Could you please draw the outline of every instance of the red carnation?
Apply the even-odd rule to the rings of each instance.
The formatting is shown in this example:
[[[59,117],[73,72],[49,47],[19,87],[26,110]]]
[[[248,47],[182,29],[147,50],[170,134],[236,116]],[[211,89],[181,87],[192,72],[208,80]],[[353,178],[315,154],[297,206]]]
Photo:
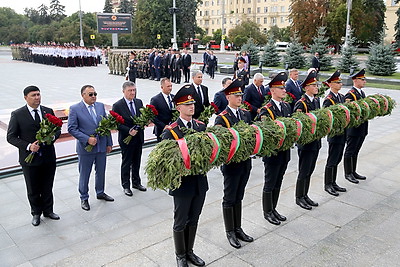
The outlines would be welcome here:
[[[294,100],[296,98],[292,93],[288,92],[286,93]]]
[[[271,96],[272,95],[270,91],[266,94],[269,95]]]
[[[63,123],[62,124],[62,120],[55,116],[51,114],[47,113],[46,113],[45,117],[47,118],[49,122],[57,126],[58,127],[62,127]]]
[[[124,118],[123,117],[119,115],[119,116],[116,117],[116,119],[117,123],[122,124],[124,124]]]
[[[243,105],[244,103],[248,108],[249,111],[253,110],[252,109],[252,107],[250,103],[246,101],[243,101]]]
[[[154,115],[157,116],[158,114],[158,112],[156,108],[154,107],[156,106],[150,105],[146,105],[146,108],[150,108]]]
[[[210,104],[214,109],[214,110],[216,114],[219,110],[218,106],[213,102],[210,103]]]
[[[111,114],[114,118],[118,118],[116,117],[121,116],[119,114],[111,110],[110,111],[110,116]]]

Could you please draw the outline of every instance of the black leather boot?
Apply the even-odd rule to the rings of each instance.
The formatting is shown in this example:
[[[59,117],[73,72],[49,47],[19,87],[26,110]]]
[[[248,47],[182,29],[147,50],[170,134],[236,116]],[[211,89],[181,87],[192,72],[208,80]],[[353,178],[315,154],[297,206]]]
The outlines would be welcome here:
[[[185,232],[183,231],[174,231],[173,234],[175,249],[176,258],[177,264],[178,267],[188,267],[188,264],[186,259],[185,240]]]
[[[247,242],[253,242],[254,240],[253,238],[245,233],[241,227],[242,209],[242,202],[238,203],[234,206],[234,225],[236,237],[241,240]]]
[[[308,197],[309,186],[310,184],[310,178],[312,177],[309,177],[305,182],[305,193],[304,198],[306,201],[310,206],[317,207],[319,203],[315,202]]]
[[[332,184],[334,189],[339,192],[345,192],[347,191],[346,188],[338,186],[336,182],[337,176],[337,166],[336,166],[334,167],[333,168],[333,182]]]
[[[280,193],[280,188],[275,188],[272,192],[273,210],[273,212],[276,218],[281,221],[286,221],[287,219],[286,217],[278,213],[276,209]]]
[[[333,172],[334,172],[333,168],[329,167],[325,167],[324,185],[324,190],[330,194],[334,196],[339,196],[339,193],[334,189],[333,184]]]
[[[361,175],[356,172],[357,160],[357,156],[353,156],[352,158],[353,172],[353,176],[357,179],[362,180],[366,180],[366,176]]]
[[[236,236],[234,222],[234,208],[232,207],[223,207],[223,215],[225,227],[226,235],[229,242],[232,247],[236,248],[240,248],[241,246],[240,242],[239,241]]]
[[[354,177],[353,172],[353,167],[352,158],[350,157],[346,158],[346,157],[343,159],[344,163],[345,179],[346,179],[351,182],[357,184],[360,182]]]
[[[300,207],[304,209],[311,210],[312,208],[306,201],[304,198],[304,180],[297,180],[296,185],[296,204],[300,206]]]
[[[263,211],[264,217],[266,220],[272,224],[276,225],[280,225],[281,222],[276,218],[273,211],[273,207],[272,192],[264,192],[263,190],[262,201]]]
[[[197,225],[195,226],[186,226],[185,230],[186,244],[186,259],[194,265],[197,266],[204,266],[205,264],[205,262],[193,252],[193,248],[196,234],[197,229]]]

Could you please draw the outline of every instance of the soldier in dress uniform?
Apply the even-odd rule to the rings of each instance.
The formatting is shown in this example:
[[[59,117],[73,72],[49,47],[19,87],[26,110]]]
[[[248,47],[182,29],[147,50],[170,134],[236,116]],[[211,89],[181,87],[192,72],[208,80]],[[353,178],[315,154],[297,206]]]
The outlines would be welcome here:
[[[234,79],[240,79],[242,82],[242,86],[241,88],[243,93],[245,92],[245,88],[249,83],[249,74],[244,67],[246,63],[246,61],[243,57],[239,57],[238,60],[238,69],[234,74]]]
[[[224,221],[227,238],[231,246],[236,248],[240,248],[241,244],[238,239],[247,242],[252,242],[253,238],[245,234],[241,226],[242,208],[242,202],[252,166],[251,161],[251,157],[241,162],[232,162],[228,164],[224,164],[221,168],[222,173],[224,177],[224,194],[222,204]],[[215,124],[225,127],[230,128],[235,124],[242,120],[249,124],[251,123],[251,116],[249,112],[240,108],[242,101],[242,81],[238,79],[233,81],[230,85],[223,90],[228,101],[228,107],[216,117]]]
[[[179,188],[170,191],[169,194],[173,196],[174,204],[174,215],[173,236],[175,247],[176,258],[178,267],[184,267],[188,266],[188,261],[197,266],[204,266],[205,262],[201,258],[194,254],[193,249],[198,222],[204,203],[208,186],[207,176],[202,173],[197,175],[191,175],[182,177],[181,184]],[[168,139],[177,140],[183,138],[185,134],[182,128],[190,128],[198,132],[205,131],[207,125],[197,120],[193,119],[195,101],[192,95],[192,91],[189,85],[185,85],[174,96],[173,100],[180,115],[178,119],[164,130],[162,135],[162,139]]]
[[[128,74],[129,81],[134,82],[136,85],[137,70],[137,66],[138,64],[136,59],[136,55],[133,51],[131,52],[130,53],[129,58],[128,69],[129,67]]]
[[[308,194],[311,176],[315,168],[316,163],[321,145],[321,140],[319,139],[304,145],[297,144],[299,160],[299,171],[296,186],[296,204],[305,209],[310,210],[314,207],[318,206],[318,203],[310,199]],[[296,103],[294,107],[294,112],[302,112],[306,113],[320,108],[319,98],[314,96],[318,93],[317,78],[316,80],[317,74],[313,69],[308,75],[302,84],[306,94],[298,101]]]
[[[264,218],[273,224],[278,225],[283,221],[286,221],[286,217],[277,212],[276,208],[284,175],[290,160],[290,149],[283,151],[279,151],[276,155],[263,157],[264,167],[264,185],[262,198],[262,202]],[[278,117],[290,117],[292,112],[290,104],[282,100],[286,96],[285,83],[288,77],[288,76],[285,72],[281,72],[270,81],[269,86],[272,97],[270,101],[266,105],[262,107],[259,116],[260,119],[269,118],[274,120]]]
[[[345,178],[353,183],[359,183],[358,179],[359,180],[364,180],[367,178],[361,175],[356,172],[357,161],[359,152],[366,137],[368,133],[368,121],[366,121],[359,126],[347,129],[346,146],[344,154],[344,160]],[[361,69],[361,70],[357,72],[350,76],[353,81],[353,86],[345,96],[345,101],[355,101],[360,99],[365,98],[365,94],[362,89],[366,83],[365,73],[365,69]]]
[[[343,153],[345,145],[346,137],[346,133],[332,137],[327,138],[329,146],[328,151],[328,155],[327,162],[325,167],[324,186],[325,191],[332,195],[337,196],[340,194],[337,192],[346,192],[346,189],[337,185],[336,181],[337,175],[337,167],[343,157]],[[344,95],[339,92],[342,86],[342,81],[340,77],[341,72],[337,70],[324,82],[330,87],[330,91],[326,97],[323,102],[323,107],[328,107],[340,103],[344,103],[345,101]]]

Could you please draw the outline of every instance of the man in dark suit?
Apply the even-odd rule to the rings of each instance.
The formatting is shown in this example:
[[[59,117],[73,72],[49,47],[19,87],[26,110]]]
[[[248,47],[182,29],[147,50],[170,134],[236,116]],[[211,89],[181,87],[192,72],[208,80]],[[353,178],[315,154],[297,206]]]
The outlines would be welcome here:
[[[280,225],[282,221],[286,221],[286,217],[277,212],[276,208],[284,175],[290,160],[290,149],[283,151],[279,151],[276,155],[263,157],[264,167],[264,185],[263,189],[262,202],[264,218],[271,223],[276,225]],[[260,110],[259,118],[268,117],[274,120],[278,117],[291,117],[292,110],[289,103],[283,101],[286,94],[285,89],[285,82],[287,79],[287,75],[285,72],[281,72],[268,84],[272,95],[271,100]]]
[[[150,74],[149,78],[150,80],[154,80],[155,79],[155,75],[154,62],[156,49],[154,48],[153,48],[151,53],[149,55],[149,59],[148,57],[149,61],[148,62]]]
[[[291,104],[292,110],[293,108],[295,103],[301,98],[303,94],[303,90],[301,86],[301,81],[298,80],[299,75],[299,71],[296,69],[290,69],[289,72],[289,79],[287,80],[285,88],[287,93],[290,93],[295,96],[295,98]]]
[[[36,138],[36,134],[40,127],[40,123],[45,117],[46,113],[54,115],[53,109],[40,105],[41,101],[41,97],[39,88],[35,86],[28,86],[23,90],[24,97],[27,104],[24,106],[12,112],[7,133],[7,141],[19,149],[19,159],[23,172],[27,189],[27,195],[31,209],[32,219],[32,225],[37,226],[40,224],[40,217],[43,212],[43,216],[55,220],[61,219],[58,215],[53,212],[53,193],[52,191],[56,167],[56,156],[53,143],[59,137],[61,132],[57,130],[52,145],[40,144]],[[25,162],[25,158],[31,153],[35,153],[31,163]]]
[[[318,74],[320,70],[320,68],[319,53],[317,52],[315,52],[314,57],[312,59],[312,68],[314,68],[317,73]]]
[[[361,175],[356,172],[357,161],[359,152],[365,139],[368,134],[368,121],[366,121],[357,127],[347,129],[346,147],[344,154],[344,160],[345,178],[353,183],[358,183],[358,180],[364,180],[367,178],[365,176]],[[363,89],[366,83],[365,73],[365,69],[363,69],[350,76],[353,81],[353,86],[345,96],[346,101],[355,101],[366,97]]]
[[[336,181],[337,175],[337,167],[342,159],[345,145],[346,137],[345,131],[343,134],[330,137],[328,136],[327,140],[329,145],[327,162],[325,167],[324,184],[324,190],[330,194],[335,196],[339,196],[339,192],[346,192],[346,189],[337,185]],[[339,91],[342,87],[342,81],[340,77],[341,71],[337,70],[324,82],[329,86],[330,90],[323,102],[323,107],[328,107],[340,103],[344,103],[345,101],[344,95],[342,95]]]
[[[194,254],[193,249],[198,223],[208,189],[207,175],[202,174],[182,176],[180,187],[174,190],[170,190],[169,194],[173,196],[174,208],[173,241],[174,240],[176,258],[178,267],[188,267],[188,261],[197,266],[204,266],[205,262],[201,258]],[[185,85],[174,96],[173,100],[180,115],[177,121],[168,126],[163,133],[163,139],[170,139],[175,140],[183,138],[185,134],[182,128],[190,128],[198,132],[206,130],[205,124],[197,120],[193,119],[194,109],[194,98],[191,94],[193,91],[189,85]]]
[[[214,104],[218,107],[217,115],[223,111],[226,107],[228,104],[225,93],[224,93],[223,90],[219,91],[214,95],[214,101],[213,99]],[[224,89],[232,83],[232,79],[228,77],[227,77],[222,80],[222,85],[223,89]]]
[[[159,51],[155,51],[154,63],[153,67],[154,65],[155,75],[156,81],[159,81],[161,76],[161,58],[159,53],[157,52]]]
[[[217,69],[218,60],[216,56],[215,56],[213,51],[210,51],[209,58],[207,64],[208,70],[208,74],[209,74],[211,79],[214,79],[215,73],[216,67]]]
[[[208,92],[208,87],[202,85],[203,75],[204,74],[200,71],[196,71],[192,73],[192,78],[193,82],[190,86],[193,91],[192,94],[196,102],[195,105],[195,112],[193,116],[193,118],[197,119],[200,115],[203,110],[205,105],[206,107],[210,105],[209,101]]]
[[[222,166],[221,170],[224,177],[224,192],[222,205],[225,228],[227,238],[231,246],[235,248],[240,248],[241,244],[238,239],[247,242],[252,242],[253,238],[245,234],[241,226],[242,214],[242,202],[252,166],[250,157],[246,160],[239,162],[230,162]],[[223,90],[228,100],[228,105],[224,111],[219,114],[215,120],[215,125],[219,125],[223,127],[230,128],[241,120],[249,124],[251,123],[251,116],[249,112],[240,108],[243,93],[241,89],[242,82],[239,80],[234,80],[228,87]]]
[[[172,68],[172,82],[179,84],[180,84],[181,80],[182,66],[182,58],[180,52],[178,51],[173,58],[172,63],[171,70]]]
[[[143,106],[142,101],[136,97],[136,85],[131,82],[125,82],[122,87],[122,90],[124,97],[116,102],[111,109],[120,115],[124,118],[124,123],[118,125],[118,140],[121,150],[122,159],[121,166],[121,182],[125,195],[132,196],[133,194],[130,188],[130,181],[132,178],[132,188],[142,191],[146,191],[146,187],[142,186],[139,173],[141,161],[142,149],[144,141],[144,130],[135,125],[132,118],[141,115],[140,110]],[[123,140],[130,135],[132,138],[128,144],[125,144]]]
[[[204,70],[206,70],[207,72],[207,70],[206,66],[208,65],[209,55],[209,51],[207,48],[203,54],[203,63],[202,72],[204,75]]]
[[[314,207],[318,206],[318,203],[310,199],[308,194],[311,176],[315,168],[316,163],[321,145],[321,140],[317,139],[310,143],[303,145],[297,144],[299,160],[298,167],[299,171],[296,186],[296,204],[305,209],[310,210]],[[318,93],[317,78],[316,80],[317,74],[315,71],[311,71],[301,85],[305,90],[305,95],[294,105],[294,112],[302,112],[307,113],[313,110],[319,109],[320,107],[319,99],[314,96]]]
[[[192,62],[191,56],[192,55],[188,54],[188,50],[187,47],[184,51],[184,54],[182,59],[183,67],[184,83],[189,83],[190,77],[190,69]]]
[[[256,73],[253,78],[253,83],[245,88],[245,91],[243,97],[243,101],[244,101],[248,102],[251,106],[251,110],[250,111],[252,119],[253,121],[260,112],[260,109],[265,100],[265,97],[267,93],[263,85],[264,80],[264,76],[260,73]]]
[[[68,125],[68,131],[72,136],[76,138],[76,151],[78,155],[79,181],[79,190],[81,202],[81,208],[87,211],[90,210],[88,189],[89,180],[93,164],[95,164],[95,186],[97,198],[107,201],[113,201],[115,200],[104,192],[105,184],[106,154],[111,152],[112,148],[112,141],[111,136],[96,136],[95,131],[98,126],[102,118],[106,116],[104,104],[96,101],[97,94],[93,86],[89,85],[84,85],[81,90],[82,101],[71,106],[69,110]],[[89,144],[93,147],[90,152],[85,149]]]
[[[175,95],[171,94],[172,89],[172,85],[171,81],[167,78],[161,78],[161,92],[155,96],[150,99],[150,105],[154,106],[158,112],[158,115],[154,119],[154,124],[155,124],[153,132],[156,136],[159,143],[161,140],[161,135],[165,127],[171,123],[173,109],[174,105],[172,100]]]

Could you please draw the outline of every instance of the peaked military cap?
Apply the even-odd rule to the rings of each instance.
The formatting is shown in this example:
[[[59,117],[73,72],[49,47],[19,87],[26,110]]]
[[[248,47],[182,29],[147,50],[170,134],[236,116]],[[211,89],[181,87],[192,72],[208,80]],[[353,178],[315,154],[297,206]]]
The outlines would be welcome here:
[[[196,102],[193,97],[192,95],[193,91],[193,89],[191,89],[190,85],[185,85],[181,88],[180,88],[178,92],[177,92],[172,100],[176,105],[186,104],[185,105],[193,104]]]
[[[268,83],[269,87],[280,87],[285,86],[285,83],[288,78],[288,76],[286,72],[280,72]]]
[[[336,82],[340,82],[343,80],[340,77],[341,73],[340,70],[336,70],[325,82],[327,83]]]
[[[240,56],[239,58],[238,56],[238,62],[241,61],[245,63],[247,63],[246,59]]]
[[[225,93],[225,95],[243,95],[243,92],[241,88],[243,84],[242,80],[240,79],[234,79],[231,84],[227,87],[220,91]]]
[[[364,79],[365,77],[365,68],[361,69],[360,71],[356,72],[355,72],[351,75],[349,76],[353,79]]]
[[[316,84],[317,82],[317,78],[316,80],[317,74],[315,70],[311,70],[313,71],[310,71],[308,75],[305,79],[301,85],[303,88],[309,85]]]

